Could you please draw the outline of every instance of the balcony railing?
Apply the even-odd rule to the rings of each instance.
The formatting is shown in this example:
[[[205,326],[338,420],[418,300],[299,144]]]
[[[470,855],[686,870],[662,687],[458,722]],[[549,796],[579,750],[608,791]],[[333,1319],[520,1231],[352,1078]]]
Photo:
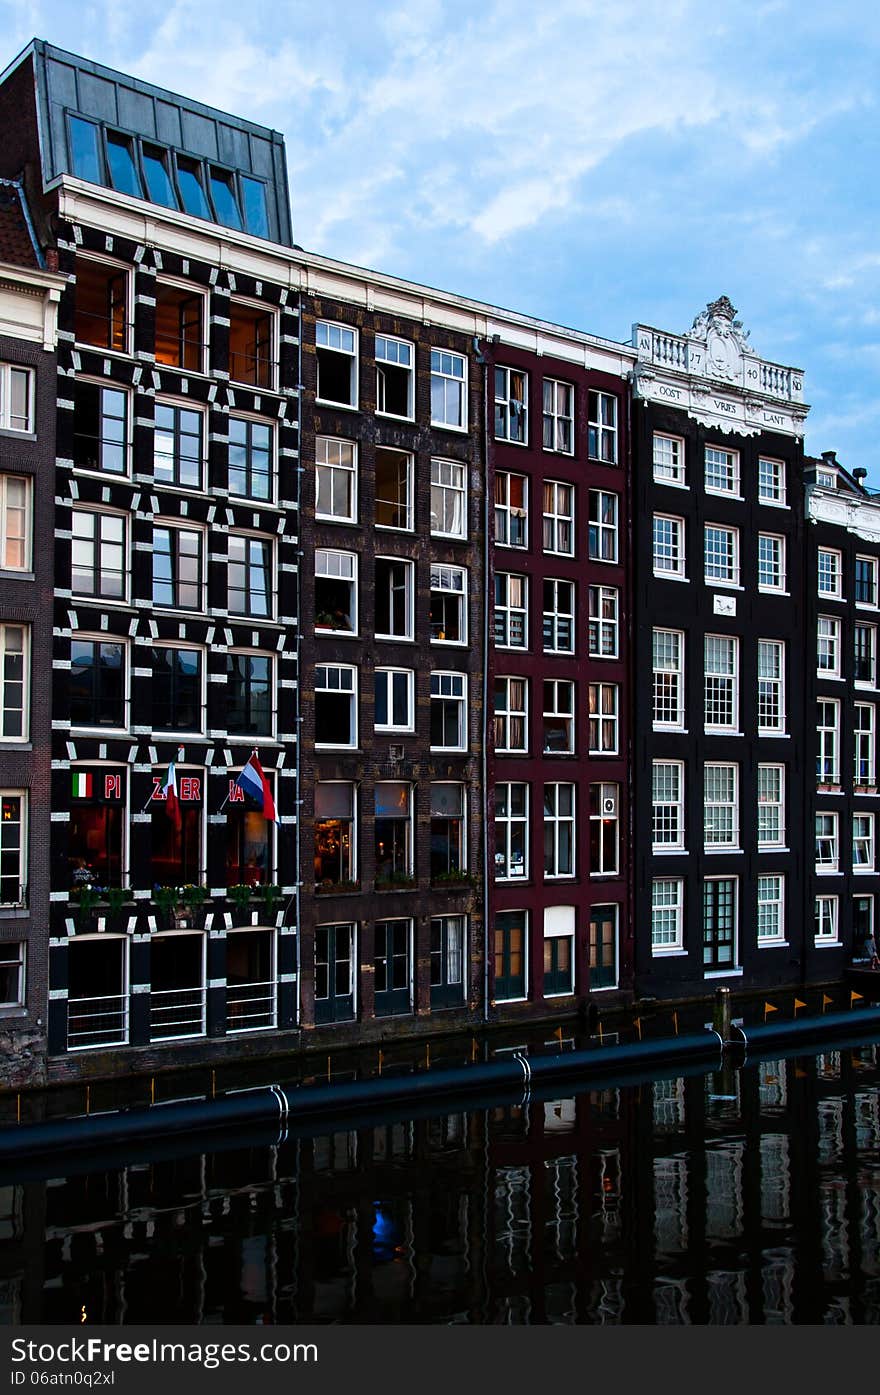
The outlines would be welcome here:
[[[150,993],[150,1037],[152,1041],[203,1035],[205,1031],[205,987],[194,987],[177,989],[154,991]]]
[[[68,999],[68,1050],[122,1044],[128,1041],[128,994],[112,995]]]
[[[227,988],[227,1033],[233,1033],[275,1027],[276,980],[263,982],[238,984]]]

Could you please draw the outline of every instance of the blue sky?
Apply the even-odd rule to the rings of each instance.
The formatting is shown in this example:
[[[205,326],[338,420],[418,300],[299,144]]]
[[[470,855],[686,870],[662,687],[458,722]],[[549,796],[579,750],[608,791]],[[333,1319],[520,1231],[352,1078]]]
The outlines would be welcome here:
[[[295,240],[307,248],[622,340],[636,319],[679,332],[718,294],[730,295],[759,354],[806,370],[807,450],[836,449],[843,464],[866,466],[871,484],[880,489],[880,295],[878,74],[880,7],[854,0],[835,8],[809,0],[734,0],[718,9],[690,0],[502,0],[248,0],[94,0],[0,0],[1,68],[33,35],[278,129],[287,138]]]

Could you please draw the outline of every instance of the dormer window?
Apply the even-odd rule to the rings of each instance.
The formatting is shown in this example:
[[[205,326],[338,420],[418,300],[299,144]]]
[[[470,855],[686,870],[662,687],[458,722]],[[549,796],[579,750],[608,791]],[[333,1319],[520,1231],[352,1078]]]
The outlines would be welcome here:
[[[210,220],[211,214],[201,179],[201,169],[197,162],[179,156],[177,162],[178,184],[184,209],[188,213]]]
[[[143,149],[143,165],[149,199],[153,202],[168,208],[177,208],[177,202],[168,170],[168,153],[161,148],[144,144]]]
[[[816,482],[818,486],[833,489],[837,488],[837,475],[835,471],[824,469],[817,469],[816,474]]]
[[[228,227],[238,230],[242,230],[242,221],[235,195],[233,173],[212,166],[210,170],[210,181],[212,198],[219,222]]]
[[[107,132],[107,154],[111,183],[117,191],[136,197],[142,197],[141,183],[135,163],[132,147],[132,140],[118,133]]]

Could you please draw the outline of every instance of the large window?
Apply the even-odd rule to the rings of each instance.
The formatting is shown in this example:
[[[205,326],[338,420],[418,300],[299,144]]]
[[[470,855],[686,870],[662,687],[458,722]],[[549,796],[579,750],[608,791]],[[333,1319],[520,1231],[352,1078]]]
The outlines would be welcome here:
[[[229,416],[228,488],[231,495],[260,501],[271,500],[274,495],[274,449],[273,428],[270,424],[249,418]]]
[[[273,543],[269,540],[230,534],[227,537],[228,561],[227,584],[227,606],[230,615],[239,615],[257,618],[269,618],[273,613]]]
[[[545,998],[574,993],[574,960],[575,908],[571,906],[552,906],[544,910],[543,969],[543,992]]]
[[[707,850],[738,847],[739,839],[738,767],[735,763],[712,763],[704,764],[704,842]]]
[[[759,457],[758,464],[758,497],[762,503],[783,506],[786,500],[785,467],[783,461]]]
[[[374,1008],[376,1018],[410,1013],[411,1006],[413,922],[409,919],[396,919],[387,921],[376,921],[374,928]]]
[[[375,785],[375,812],[374,835],[375,873],[377,884],[411,878],[413,874],[412,788],[409,784],[396,782],[380,782]]]
[[[589,751],[591,755],[606,755],[617,754],[619,749],[619,685],[611,683],[592,683],[588,685]]]
[[[839,898],[835,895],[820,895],[815,898],[814,936],[816,944],[839,944],[838,922]]]
[[[31,566],[31,481],[26,478],[0,473],[0,570],[27,571]]]
[[[657,514],[653,517],[653,570],[655,575],[666,577],[685,578],[686,570],[684,519]]]
[[[616,494],[600,490],[589,490],[588,495],[588,557],[592,560],[614,563],[618,562],[618,498]]]
[[[876,862],[875,819],[874,814],[860,812],[853,815],[853,837],[852,858],[853,872],[874,872]]]
[[[684,761],[654,760],[652,774],[653,818],[652,839],[654,851],[683,850],[685,845],[684,778]]]
[[[96,937],[78,935],[70,941],[68,949],[68,1010],[67,1047],[72,1050],[126,1043],[128,1036],[128,937],[103,934]]]
[[[685,447],[683,439],[662,433],[653,433],[653,476],[655,481],[663,483],[681,485],[685,485]]]
[[[29,732],[30,668],[30,626],[0,623],[0,741],[27,741]]]
[[[237,772],[231,771],[229,780],[226,810],[226,886],[242,885],[264,885],[273,883],[273,836],[274,824],[263,816],[262,807],[248,793],[235,784]],[[274,787],[274,773],[266,772],[266,779]]]
[[[873,687],[877,687],[877,626],[872,624],[856,623],[854,627],[854,661],[853,678],[856,683]]]
[[[737,904],[737,878],[709,878],[704,880],[703,889],[703,963],[706,971],[716,971],[734,967],[736,960]]]
[[[785,550],[785,537],[761,532],[758,536],[758,591],[784,593],[786,585]]]
[[[356,931],[352,923],[315,926],[315,965],[314,974],[315,1020],[317,1025],[338,1021],[352,1020],[355,1015],[355,951]]]
[[[204,316],[205,312],[205,296],[189,287],[157,282],[156,300],[155,354],[157,363],[193,372],[204,371],[205,349]]]
[[[571,784],[553,784],[544,784],[543,817],[544,855],[544,878],[572,877],[575,871],[575,786]]]
[[[356,791],[353,782],[318,782],[315,787],[314,854],[315,886],[327,888],[355,882],[357,877],[357,858],[355,809]]]
[[[430,745],[433,750],[465,750],[467,742],[467,675],[454,672],[432,672],[430,679]]]
[[[525,782],[497,784],[495,790],[495,881],[525,880],[528,876],[528,843],[529,787]]]
[[[618,979],[617,966],[618,928],[620,907],[616,904],[592,906],[590,913],[588,954],[589,972],[589,984],[591,991],[616,987]]]
[[[523,677],[496,677],[494,684],[494,741],[496,754],[525,754],[528,749],[528,680]]]
[[[374,672],[374,726],[377,731],[413,732],[414,728],[414,670],[391,668],[376,668]]]
[[[467,537],[467,469],[463,463],[436,458],[431,460],[431,534],[463,539]]]
[[[399,530],[411,530],[413,526],[413,457],[411,453],[377,445],[375,453],[375,523],[377,527]]]
[[[0,943],[0,1008],[16,1007],[23,1006],[25,1002],[25,976],[26,946],[25,942],[4,941]]]
[[[430,619],[431,639],[432,643],[466,644],[467,640],[466,601],[467,593],[467,572],[465,568],[432,564],[431,569]]]
[[[0,906],[19,906],[27,903],[27,793],[22,791],[1,791],[0,796]]]
[[[77,258],[76,280],[75,336],[77,342],[102,349],[126,353],[129,347],[128,274],[123,267],[97,261],[80,254]]]
[[[619,786],[615,783],[590,783],[589,790],[590,828],[590,876],[618,875],[620,868],[620,835]]]
[[[229,735],[256,736],[271,736],[273,732],[273,660],[269,654],[228,651],[226,660],[225,727]]]
[[[122,600],[127,595],[126,519],[121,515],[75,509],[72,515],[71,582],[73,594],[105,599]]]
[[[495,439],[524,444],[528,438],[527,424],[528,412],[528,378],[526,372],[508,367],[496,366],[494,371],[495,385],[494,405],[495,413]]]
[[[527,911],[511,911],[497,914],[495,919],[494,938],[494,1001],[504,1001],[524,999],[526,995]]]
[[[205,968],[206,936],[201,933],[168,933],[152,935],[150,942],[150,1041],[170,1040],[203,1035],[205,1030]]]
[[[336,438],[317,436],[315,442],[316,486],[316,517],[334,521],[357,522],[357,472],[355,443]]]
[[[204,879],[204,864],[202,839],[204,780],[202,772],[196,774],[178,767],[176,771],[180,819],[173,818],[168,812],[162,789],[167,772],[165,768],[154,771],[154,786],[150,809],[151,814],[152,884],[175,886],[201,883]]]
[[[567,556],[574,556],[574,486],[556,481],[545,481],[543,485],[543,548],[545,552]]]
[[[837,872],[839,868],[839,816],[837,812],[823,811],[815,813],[815,864],[817,873]]]
[[[412,639],[414,606],[413,600],[414,584],[414,563],[400,559],[377,557],[375,561],[375,632],[377,638]]]
[[[344,325],[319,320],[316,324],[316,346],[317,376],[316,397],[320,401],[348,407],[357,407],[358,397],[357,368],[357,331]]]
[[[203,656],[201,650],[161,645],[152,648],[152,695],[153,725],[157,730],[177,732],[201,732],[203,728]]]
[[[878,600],[878,557],[858,556],[855,558],[854,579],[854,599],[856,604],[876,607]]]
[[[574,653],[574,626],[575,586],[573,582],[546,578],[543,582],[543,606],[542,631],[544,652],[559,653]]]
[[[542,747],[544,754],[569,755],[575,753],[575,684],[573,680],[553,679],[543,679]]]
[[[204,418],[202,412],[176,404],[157,401],[155,407],[154,452],[154,478],[157,483],[185,487],[198,488],[202,487],[204,444]]]
[[[706,582],[718,585],[739,585],[739,533],[737,529],[713,523],[706,523],[704,533],[704,561]]]
[[[739,456],[737,452],[714,446],[705,446],[705,488],[706,492],[739,495]]]
[[[684,696],[684,632],[662,629],[654,629],[652,641],[653,693],[653,724],[656,729],[666,729],[682,730],[684,726],[685,711]]]
[[[569,455],[574,453],[574,389],[571,384],[551,378],[543,378],[543,449]]]
[[[528,545],[528,481],[525,476],[507,471],[496,471],[494,485],[494,499],[495,541],[497,545],[525,549]]]
[[[840,551],[821,547],[818,551],[818,596],[825,598],[842,599],[842,555]]]
[[[528,648],[528,619],[527,596],[528,579],[524,575],[498,572],[495,577],[494,638],[497,646],[503,648]]]
[[[785,887],[785,877],[781,874],[763,874],[757,878],[757,940],[758,946],[785,941],[784,897]]]
[[[352,666],[334,665],[317,665],[315,669],[315,746],[354,748],[357,744],[357,669]]]
[[[375,354],[377,378],[376,399],[376,413],[412,420],[414,415],[414,370],[415,350],[412,342],[377,334],[375,341]]]
[[[78,766],[70,771],[70,816],[68,826],[68,867],[71,887],[90,885],[119,887],[124,885],[127,777],[125,768],[106,765],[92,767]]]
[[[226,1005],[227,1033],[250,1031],[276,1026],[276,958],[274,929],[237,928],[226,933]]]
[[[727,636],[705,635],[704,695],[706,728],[734,731],[738,728],[739,712],[738,675],[738,639]]]
[[[758,765],[758,817],[757,844],[759,851],[784,847],[786,838],[785,799],[785,767],[780,763]]]
[[[819,615],[817,622],[817,672],[820,677],[839,677],[841,673],[841,622],[839,618]]]
[[[273,344],[277,312],[267,310],[264,305],[242,302],[232,299],[230,303],[229,350],[229,368],[231,380],[274,391],[276,387],[276,364]]]
[[[588,452],[590,459],[596,460],[615,465],[618,459],[618,406],[616,396],[603,392],[589,391],[588,396]]]
[[[203,573],[203,553],[204,535],[202,531],[154,524],[152,557],[153,579],[153,604],[161,607],[202,610],[204,602]]]
[[[619,588],[600,585],[589,585],[588,590],[589,623],[588,629],[589,655],[596,658],[617,658],[619,650]]]
[[[840,704],[839,700],[818,699],[816,709],[817,731],[817,757],[816,776],[818,784],[827,784],[838,785],[840,781]]]
[[[129,426],[129,393],[119,388],[78,380],[74,383],[74,416],[73,461],[77,468],[117,475],[128,474]]]
[[[873,787],[876,782],[876,709],[874,704],[855,703],[853,709],[854,745],[854,784],[858,786]]]
[[[467,407],[466,398],[467,376],[466,360],[461,354],[432,348],[430,381],[431,391],[431,425],[463,430],[467,428]]]
[[[458,783],[431,783],[430,788],[430,874],[432,879],[451,879],[463,873],[467,866],[465,823],[465,786]]]
[[[785,678],[785,643],[780,640],[758,640],[758,679],[757,710],[759,735],[784,734],[786,727]]]
[[[466,939],[467,919],[464,915],[436,916],[431,919],[430,966],[430,997],[432,1009],[458,1005],[464,1001],[465,990]]]
[[[351,553],[322,548],[317,548],[315,552],[315,629],[354,635],[357,631],[357,557]]]
[[[652,953],[657,954],[680,951],[683,947],[684,897],[684,880],[680,878],[657,878],[652,882],[652,916],[651,931]]]
[[[33,401],[34,396],[33,387],[34,374],[32,369],[0,362],[0,430],[16,431],[31,433],[34,428]]]

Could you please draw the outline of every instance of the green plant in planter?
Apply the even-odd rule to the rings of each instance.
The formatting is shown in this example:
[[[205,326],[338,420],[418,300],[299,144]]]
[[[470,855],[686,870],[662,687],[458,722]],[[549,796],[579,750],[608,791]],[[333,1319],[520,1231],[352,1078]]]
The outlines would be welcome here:
[[[131,900],[131,892],[130,888],[124,887],[107,887],[105,893],[107,903],[111,914],[117,914],[122,910],[123,906]]]
[[[251,899],[252,889],[249,884],[239,883],[227,888],[227,898],[233,903],[237,910],[244,911],[248,905]]]
[[[154,899],[157,905],[163,910],[169,912],[173,911],[178,904],[181,898],[180,891],[176,886],[156,885],[154,888]]]
[[[432,881],[436,884],[460,884],[470,882],[470,876],[466,871],[459,869],[451,869],[444,872],[436,874],[432,877]]]
[[[207,888],[201,885],[187,884],[179,889],[181,899],[193,915],[207,898]]]
[[[281,899],[282,895],[280,887],[274,884],[264,884],[259,888],[262,899],[265,905],[267,914],[271,916],[277,907]]]
[[[395,888],[397,889],[415,887],[415,877],[404,874],[392,874],[391,876],[377,877],[375,881],[375,888],[381,890]]]
[[[88,883],[72,888],[69,899],[77,905],[80,917],[86,917],[96,908],[101,896],[101,888]]]

